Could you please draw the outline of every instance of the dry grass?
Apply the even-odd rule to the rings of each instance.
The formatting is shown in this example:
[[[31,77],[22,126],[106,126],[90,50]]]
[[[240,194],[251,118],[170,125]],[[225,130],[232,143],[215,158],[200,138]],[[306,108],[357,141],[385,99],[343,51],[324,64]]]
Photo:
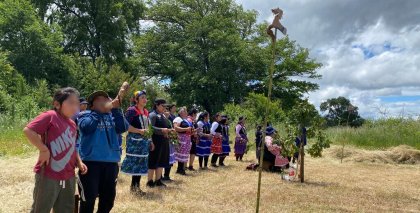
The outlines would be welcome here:
[[[262,196],[261,212],[375,212],[420,212],[420,164],[404,165],[347,161],[341,165],[330,149],[324,158],[314,159],[308,157],[306,163],[306,183],[288,182],[281,180],[279,174],[263,173]],[[255,207],[258,172],[245,171],[246,166],[254,159],[254,153],[248,153],[245,162],[233,162],[231,156],[227,162],[228,167],[202,172],[196,172],[188,177],[172,176],[177,180],[166,189],[145,189],[145,180],[141,181],[142,187],[149,193],[146,197],[133,196],[129,192],[130,177],[124,174],[120,175],[117,198],[113,212],[255,212]],[[31,201],[33,182],[32,165],[35,161],[36,156],[32,155],[28,158],[16,157],[0,158],[0,197],[1,201],[0,212],[28,212]]]

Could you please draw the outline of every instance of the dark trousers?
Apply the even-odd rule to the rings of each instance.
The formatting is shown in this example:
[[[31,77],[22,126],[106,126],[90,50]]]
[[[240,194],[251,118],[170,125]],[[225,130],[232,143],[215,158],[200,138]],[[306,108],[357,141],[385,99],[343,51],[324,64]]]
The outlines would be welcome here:
[[[79,174],[81,185],[79,185],[79,192],[81,192],[81,200],[79,212],[82,213],[93,213],[96,197],[99,197],[98,209],[97,212],[100,213],[106,213],[110,212],[113,207],[116,194],[116,187],[119,168],[117,163],[105,162],[99,162],[85,161],[85,163],[88,168],[88,173],[84,175]]]
[[[211,160],[211,164],[216,164],[217,160],[219,156],[219,154],[213,154]]]
[[[199,156],[199,165],[201,169],[203,166],[203,160],[204,162],[204,167],[207,167],[208,163],[209,156]]]

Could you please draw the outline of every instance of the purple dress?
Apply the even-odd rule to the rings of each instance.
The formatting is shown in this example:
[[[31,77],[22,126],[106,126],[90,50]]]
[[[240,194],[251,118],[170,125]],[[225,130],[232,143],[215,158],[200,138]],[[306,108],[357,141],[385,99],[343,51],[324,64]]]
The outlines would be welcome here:
[[[245,127],[240,124],[239,123],[236,127],[236,131],[237,135],[235,139],[235,143],[234,147],[235,151],[235,155],[243,155],[246,151],[247,144],[248,140]]]

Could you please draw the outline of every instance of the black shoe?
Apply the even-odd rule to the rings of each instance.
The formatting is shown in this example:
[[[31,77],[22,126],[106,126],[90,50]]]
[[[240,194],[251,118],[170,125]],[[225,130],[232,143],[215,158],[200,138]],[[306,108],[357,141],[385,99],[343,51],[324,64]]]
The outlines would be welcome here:
[[[166,176],[161,179],[163,181],[172,182],[173,180],[168,176]]]
[[[166,185],[160,180],[162,179],[160,179],[156,181],[155,185],[158,187],[166,187]]]
[[[223,163],[219,163],[219,166],[223,167],[227,166]]]
[[[175,173],[186,176],[187,175],[185,171],[178,171]]]
[[[146,186],[151,188],[155,187],[156,183],[153,182],[153,180],[151,180],[147,182]]]
[[[216,163],[212,163],[211,166],[214,167],[219,167]]]
[[[190,171],[197,171],[191,166],[189,166],[188,169]]]

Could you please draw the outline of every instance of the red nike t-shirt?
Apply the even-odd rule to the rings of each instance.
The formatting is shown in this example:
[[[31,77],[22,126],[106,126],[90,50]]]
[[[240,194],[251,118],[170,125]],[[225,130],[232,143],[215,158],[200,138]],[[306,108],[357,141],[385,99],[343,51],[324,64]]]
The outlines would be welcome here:
[[[50,110],[39,115],[27,125],[27,127],[42,136],[42,139],[45,144],[45,136],[47,136],[46,144],[50,152],[50,162],[45,168],[44,172],[47,177],[58,180],[65,180],[74,177],[77,158],[77,153],[75,145],[76,141],[76,124],[70,119],[64,117],[55,111],[54,110]],[[39,173],[41,172],[41,167],[38,161],[34,168],[34,172]]]

